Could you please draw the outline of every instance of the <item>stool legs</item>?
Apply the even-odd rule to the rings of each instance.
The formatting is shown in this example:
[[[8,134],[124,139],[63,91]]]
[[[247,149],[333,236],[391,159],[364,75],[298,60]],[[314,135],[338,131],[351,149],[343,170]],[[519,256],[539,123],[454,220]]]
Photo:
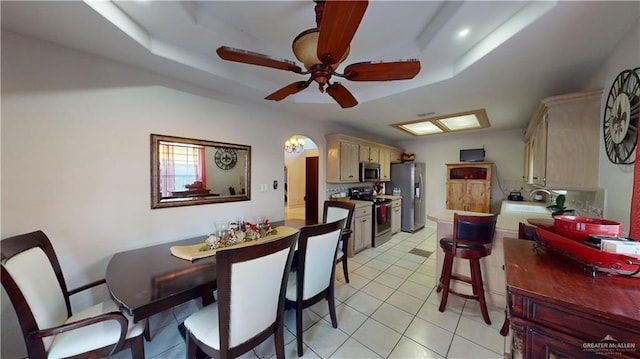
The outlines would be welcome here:
[[[491,321],[487,309],[480,264],[479,259],[475,258],[469,259],[471,278],[463,277],[452,273],[453,267],[453,262],[454,258],[452,254],[445,253],[442,271],[437,289],[437,292],[442,291],[442,294],[439,309],[440,313],[445,311],[449,293],[457,295],[469,299],[474,299],[479,301],[480,308],[483,319],[487,324],[491,325]],[[466,282],[472,285],[472,295],[458,293],[450,289],[451,281],[452,279]]]
[[[440,304],[439,309],[440,312],[444,312],[448,298],[449,291],[452,274],[453,260],[453,256],[449,254],[445,254],[445,256],[442,270],[439,283],[437,289],[437,293],[443,290]]]
[[[486,302],[484,291],[480,265],[479,259],[471,259],[470,264],[473,292],[474,290],[474,296],[477,296],[478,300],[479,300],[481,312],[484,320],[487,324],[491,325],[491,321],[489,317]]]

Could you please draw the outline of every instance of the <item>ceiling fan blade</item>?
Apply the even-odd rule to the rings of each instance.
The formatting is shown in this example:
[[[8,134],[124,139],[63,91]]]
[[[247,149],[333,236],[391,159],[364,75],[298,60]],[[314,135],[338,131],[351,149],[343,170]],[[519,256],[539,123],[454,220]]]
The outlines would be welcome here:
[[[380,62],[376,63],[368,62],[355,63],[347,66],[344,71],[344,78],[353,81],[386,81],[411,79],[417,75],[421,68],[420,62],[417,60],[406,60],[408,61],[386,62]]]
[[[290,71],[301,74],[302,70],[295,62],[287,60],[273,58],[267,55],[262,54],[240,49],[225,46],[221,46],[216,51],[219,56],[224,60],[250,64],[272,68]]]
[[[343,108],[348,108],[356,106],[358,103],[356,99],[353,96],[347,88],[337,82],[330,85],[326,88],[326,92]]]
[[[293,83],[286,86],[265,97],[266,100],[278,101],[282,100],[288,96],[296,93],[305,89],[309,86],[310,81],[300,81]]]
[[[319,25],[320,31],[318,40],[317,53],[318,58],[325,64],[335,64],[339,62],[349,47],[351,41],[363,17],[369,1],[357,1],[327,0],[323,10],[322,19]]]

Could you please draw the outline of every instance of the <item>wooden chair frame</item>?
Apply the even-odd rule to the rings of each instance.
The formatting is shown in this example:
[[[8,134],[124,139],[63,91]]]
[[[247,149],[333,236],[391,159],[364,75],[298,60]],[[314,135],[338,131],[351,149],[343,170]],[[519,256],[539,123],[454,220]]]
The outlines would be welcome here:
[[[218,351],[199,340],[187,329],[186,336],[187,358],[201,357],[200,353],[205,353],[211,357],[223,359],[238,357],[252,349],[273,335],[275,340],[276,358],[284,359],[284,322],[283,318],[285,291],[299,233],[279,239],[251,246],[222,250],[216,253],[216,263],[218,298],[218,321],[220,340],[220,347]],[[275,321],[257,335],[234,347],[230,347],[231,295],[232,274],[231,272],[232,264],[254,259],[281,251],[288,247],[289,251],[280,287],[278,305]],[[255,293],[258,298],[261,294]]]
[[[328,286],[310,298],[303,300],[304,286],[304,281],[306,268],[307,248],[309,238],[333,232],[344,228],[344,224],[345,218],[331,223],[306,226],[301,229],[299,238],[297,255],[298,259],[296,273],[296,300],[294,301],[285,298],[285,304],[287,309],[292,308],[296,308],[296,326],[297,348],[298,357],[303,355],[303,342],[302,313],[304,309],[313,305],[324,299],[328,301],[330,316],[333,328],[337,328],[338,324],[335,307],[335,292],[334,287],[335,269],[335,265],[332,266],[331,275]],[[337,240],[334,252],[333,264],[336,260],[338,242]]]
[[[2,265],[1,272],[1,281],[15,309],[26,345],[28,357],[32,359],[43,359],[48,357],[43,340],[44,338],[85,327],[99,322],[116,321],[120,327],[120,337],[115,344],[93,350],[84,354],[75,356],[72,358],[95,358],[109,356],[125,348],[130,348],[134,359],[144,359],[144,346],[143,335],[126,339],[128,320],[121,312],[112,312],[51,328],[39,328],[35,318],[24,295],[10,274],[5,268],[4,263],[14,256],[32,248],[41,248],[48,258],[55,274],[65,300],[68,318],[72,315],[70,296],[99,285],[107,283],[103,278],[74,289],[68,290],[57,256],[49,239],[41,230],[30,233],[19,235],[2,240],[0,249]],[[148,325],[143,333],[148,336]]]
[[[343,231],[341,235],[342,247],[341,249],[343,254],[341,258],[336,258],[336,263],[342,262],[343,273],[346,283],[349,283],[349,278],[348,263],[347,259],[348,255],[348,250],[350,246],[351,234],[352,236],[351,225],[355,209],[355,205],[354,203],[338,201],[325,201],[324,204],[323,219],[323,223],[327,223],[327,216],[329,208],[332,207],[342,208],[348,211]]]

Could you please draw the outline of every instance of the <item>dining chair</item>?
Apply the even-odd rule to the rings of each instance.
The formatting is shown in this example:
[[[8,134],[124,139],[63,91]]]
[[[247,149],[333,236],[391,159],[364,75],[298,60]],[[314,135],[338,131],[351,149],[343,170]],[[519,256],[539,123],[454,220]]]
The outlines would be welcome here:
[[[437,288],[437,292],[442,292],[439,312],[445,311],[449,293],[468,299],[478,300],[483,318],[487,324],[491,324],[487,309],[480,264],[480,259],[490,255],[494,236],[497,215],[484,216],[462,215],[454,212],[453,225],[453,236],[440,239],[440,245],[445,255],[441,274]],[[470,267],[470,277],[453,273],[453,266],[454,258],[468,259]],[[472,294],[461,293],[451,289],[451,280],[465,282],[472,285]]]
[[[336,256],[338,245],[344,225],[345,219],[341,219],[330,223],[306,226],[301,228],[298,242],[297,259],[297,266],[295,270],[295,275],[290,276],[285,296],[285,305],[287,309],[296,308],[296,332],[298,357],[303,355],[302,313],[304,309],[323,300],[327,299],[332,325],[336,329],[338,325],[335,308],[334,283]]]
[[[344,225],[336,256],[336,263],[342,262],[343,273],[345,278],[346,283],[349,283],[348,263],[347,259],[348,255],[348,250],[350,243],[351,233],[351,225],[353,216],[355,209],[355,203],[336,201],[325,201],[324,204],[323,219],[323,223],[329,223],[341,219],[345,219]]]
[[[278,239],[243,247],[230,247],[220,250],[215,254],[216,264],[218,301],[206,306],[188,317],[184,322],[186,333],[187,358],[194,358],[204,353],[211,357],[224,359],[237,357],[249,351],[273,335],[275,342],[276,358],[284,359],[284,331],[283,326],[284,294],[298,236],[298,233]]]
[[[16,312],[30,359],[53,358],[96,358],[109,356],[125,348],[130,348],[133,359],[144,359],[143,333],[148,337],[148,328],[145,320],[134,323],[128,315],[122,313],[111,299],[72,314],[70,296],[104,283],[104,278],[69,291],[58,259],[49,239],[41,230],[4,239],[0,242],[1,264],[1,282]]]

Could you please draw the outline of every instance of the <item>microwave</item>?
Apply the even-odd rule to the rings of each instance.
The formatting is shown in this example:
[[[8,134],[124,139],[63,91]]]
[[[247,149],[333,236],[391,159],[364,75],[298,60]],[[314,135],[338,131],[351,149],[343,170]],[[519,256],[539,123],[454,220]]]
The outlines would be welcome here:
[[[359,178],[360,182],[380,181],[380,164],[376,163],[361,162],[359,168],[360,169],[359,174]]]

